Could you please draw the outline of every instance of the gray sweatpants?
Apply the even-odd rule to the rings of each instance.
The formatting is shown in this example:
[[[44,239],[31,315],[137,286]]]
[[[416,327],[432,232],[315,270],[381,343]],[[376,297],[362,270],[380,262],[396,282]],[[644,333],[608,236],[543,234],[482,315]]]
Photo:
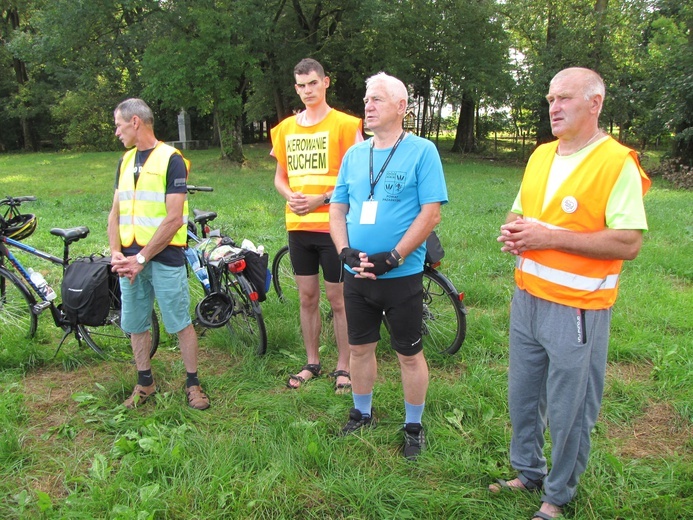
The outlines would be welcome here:
[[[546,301],[516,288],[511,307],[509,373],[509,407],[513,431],[510,449],[511,464],[519,473],[521,480],[543,480],[544,488],[543,501],[562,507],[574,497],[580,476],[585,470],[590,450],[590,435],[599,413],[604,385],[611,315],[611,310],[586,311]],[[544,435],[548,421],[552,441],[551,458],[551,470],[547,472],[547,462],[543,453]]]

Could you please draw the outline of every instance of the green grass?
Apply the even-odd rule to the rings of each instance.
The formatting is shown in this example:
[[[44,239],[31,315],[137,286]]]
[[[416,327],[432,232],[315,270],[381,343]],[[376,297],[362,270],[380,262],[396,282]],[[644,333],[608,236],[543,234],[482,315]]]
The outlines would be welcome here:
[[[500,253],[495,237],[519,186],[522,167],[443,154],[451,203],[444,207],[439,233],[446,250],[442,269],[465,294],[469,310],[467,338],[457,356],[431,359],[431,382],[424,419],[430,448],[415,465],[406,463],[399,453],[403,407],[397,360],[387,345],[379,348],[379,375],[375,390],[375,408],[381,422],[376,430],[344,440],[335,436],[351,406],[351,397],[334,395],[329,379],[318,378],[296,393],[284,389],[285,378],[305,362],[296,313],[270,295],[262,305],[269,336],[268,354],[260,359],[219,330],[201,338],[200,374],[213,406],[206,413],[187,409],[182,390],[184,369],[173,340],[167,337],[152,363],[161,390],[154,402],[129,413],[119,405],[132,389],[135,368],[127,363],[102,360],[70,339],[53,359],[60,335],[47,314],[42,315],[36,340],[0,342],[0,518],[216,519],[345,518],[353,519],[528,518],[540,503],[537,495],[490,496],[485,487],[494,479],[511,475],[508,459],[510,428],[506,401],[508,304],[512,290],[512,259]],[[607,383],[601,419],[593,436],[593,453],[575,501],[566,509],[569,519],[681,519],[693,517],[693,266],[693,193],[672,190],[659,178],[645,200],[650,227],[640,256],[625,267],[613,321]],[[39,228],[27,242],[60,256],[60,241],[48,232],[51,227],[90,226],[90,237],[74,245],[75,255],[107,250],[106,219],[110,207],[118,153],[0,155],[0,195],[36,195],[40,199],[25,208],[39,216]],[[191,207],[218,211],[221,229],[238,240],[248,238],[274,252],[285,243],[281,200],[273,188],[274,163],[265,144],[247,147],[248,165],[239,169],[218,161],[218,150],[187,152],[194,165],[189,183],[214,186],[215,192],[192,195]],[[331,334],[323,334],[322,358],[327,371],[334,369],[336,351]],[[59,273],[24,255],[26,266],[40,267],[53,287],[59,287]]]

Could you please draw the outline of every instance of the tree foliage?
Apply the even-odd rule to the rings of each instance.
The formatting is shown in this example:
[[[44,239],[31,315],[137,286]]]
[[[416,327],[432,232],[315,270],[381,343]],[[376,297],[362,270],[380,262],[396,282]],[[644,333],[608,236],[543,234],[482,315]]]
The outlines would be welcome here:
[[[241,163],[243,130],[253,121],[276,122],[301,107],[293,88],[292,67],[305,56],[321,60],[332,80],[328,101],[334,107],[361,115],[365,78],[382,70],[400,77],[410,86],[419,122],[416,130],[423,136],[436,135],[447,103],[456,111],[455,151],[474,152],[482,138],[507,114],[518,136],[540,142],[551,138],[544,97],[551,76],[566,66],[585,66],[600,71],[608,87],[602,121],[611,130],[643,147],[673,136],[673,154],[689,165],[693,159],[693,19],[691,2],[665,0],[285,0],[0,0],[0,149],[36,149],[46,144],[72,148],[118,148],[112,129],[112,108],[126,96],[144,97],[156,112],[158,134],[171,136],[175,128],[175,115],[182,107],[195,116],[195,131],[221,145],[222,156]]]

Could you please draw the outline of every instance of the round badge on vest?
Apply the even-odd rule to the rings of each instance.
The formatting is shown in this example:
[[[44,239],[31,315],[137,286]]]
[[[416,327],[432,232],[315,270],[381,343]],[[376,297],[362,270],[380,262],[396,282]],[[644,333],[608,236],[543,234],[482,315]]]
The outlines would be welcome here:
[[[575,197],[571,196],[566,196],[561,203],[561,207],[563,211],[570,214],[575,212],[578,207],[578,203]]]

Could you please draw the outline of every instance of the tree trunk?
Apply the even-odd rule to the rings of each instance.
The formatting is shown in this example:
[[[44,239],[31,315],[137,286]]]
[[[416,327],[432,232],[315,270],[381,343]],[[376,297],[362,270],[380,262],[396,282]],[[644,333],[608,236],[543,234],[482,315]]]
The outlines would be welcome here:
[[[468,92],[464,91],[460,111],[460,116],[456,132],[455,140],[451,152],[466,153],[475,151],[474,128],[474,115],[475,103]]]
[[[24,145],[23,148],[27,151],[35,151],[37,147],[32,135],[30,118],[23,114],[20,118],[20,123],[22,131]],[[26,65],[23,61],[17,58],[13,58],[12,63],[18,87],[19,94],[29,80]],[[13,30],[18,30],[20,27],[19,13],[17,8],[10,8],[7,12],[6,18],[10,23]]]
[[[607,27],[605,22],[608,4],[608,0],[595,0],[595,6],[594,6],[596,25],[593,40],[594,44],[591,53],[591,57],[593,61],[592,67],[596,70],[600,70],[602,59],[604,52],[605,38]]]

